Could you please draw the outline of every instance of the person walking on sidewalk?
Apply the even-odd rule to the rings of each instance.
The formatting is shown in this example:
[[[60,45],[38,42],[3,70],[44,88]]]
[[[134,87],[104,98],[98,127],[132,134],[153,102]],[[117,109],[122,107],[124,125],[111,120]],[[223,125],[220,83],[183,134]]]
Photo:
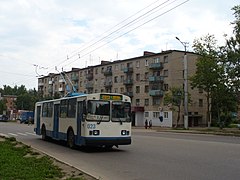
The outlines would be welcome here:
[[[148,125],[148,120],[146,118],[145,123],[145,129],[147,129]]]
[[[150,120],[149,123],[149,129],[152,129],[152,120]]]

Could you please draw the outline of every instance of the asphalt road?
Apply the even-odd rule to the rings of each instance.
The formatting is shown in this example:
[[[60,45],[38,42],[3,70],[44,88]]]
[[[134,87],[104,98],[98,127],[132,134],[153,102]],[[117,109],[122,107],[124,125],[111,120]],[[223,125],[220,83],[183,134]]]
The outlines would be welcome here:
[[[61,143],[53,142],[47,142],[43,141],[33,133],[33,126],[29,126],[24,124],[10,123],[0,122],[0,135],[15,137],[19,140],[56,158],[80,169],[102,180],[118,180],[122,179],[137,180],[153,180],[157,179],[168,180],[186,180],[191,179],[198,180],[224,180],[229,179],[234,180],[240,179],[240,137],[235,137],[206,135],[174,133],[158,132],[151,130],[137,129],[133,129],[133,143],[129,146],[121,146],[110,151],[105,151],[101,149],[82,149],[72,150],[68,148]]]

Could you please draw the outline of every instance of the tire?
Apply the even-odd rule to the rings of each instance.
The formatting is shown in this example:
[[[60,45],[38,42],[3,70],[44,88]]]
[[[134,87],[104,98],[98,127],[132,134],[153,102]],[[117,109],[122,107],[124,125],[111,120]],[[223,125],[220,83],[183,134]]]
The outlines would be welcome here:
[[[68,132],[67,137],[67,142],[68,148],[69,146],[72,150],[75,146],[75,138],[74,133],[72,129],[71,128]]]
[[[41,135],[42,133],[42,140],[46,140],[45,141],[47,140],[46,130],[45,126],[42,126]]]

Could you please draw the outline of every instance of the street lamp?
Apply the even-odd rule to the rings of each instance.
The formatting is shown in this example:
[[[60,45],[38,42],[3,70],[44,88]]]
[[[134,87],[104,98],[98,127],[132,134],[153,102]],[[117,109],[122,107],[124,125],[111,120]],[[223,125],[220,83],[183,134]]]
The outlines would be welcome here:
[[[182,42],[177,36],[176,38],[184,47],[184,61],[183,59],[184,67],[184,128],[187,129],[188,129],[188,76],[187,78],[188,74],[188,70],[187,59],[187,55],[186,48],[188,43],[186,42]]]

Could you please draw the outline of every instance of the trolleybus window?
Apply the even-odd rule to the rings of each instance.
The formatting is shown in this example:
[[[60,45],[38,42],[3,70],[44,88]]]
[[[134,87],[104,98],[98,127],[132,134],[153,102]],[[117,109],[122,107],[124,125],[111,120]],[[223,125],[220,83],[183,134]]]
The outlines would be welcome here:
[[[67,117],[72,118],[76,117],[75,116],[76,110],[76,99],[75,98],[73,99],[69,99],[68,104],[68,108]]]
[[[128,121],[128,122],[130,121],[131,113],[131,106],[129,102],[119,102],[116,101],[112,102],[112,121]]]
[[[45,102],[47,103],[43,103],[43,107],[42,114],[43,117],[52,117],[53,105],[53,103],[51,102]]]
[[[109,116],[110,114],[110,103],[106,101],[88,101],[88,113],[95,115]]]

